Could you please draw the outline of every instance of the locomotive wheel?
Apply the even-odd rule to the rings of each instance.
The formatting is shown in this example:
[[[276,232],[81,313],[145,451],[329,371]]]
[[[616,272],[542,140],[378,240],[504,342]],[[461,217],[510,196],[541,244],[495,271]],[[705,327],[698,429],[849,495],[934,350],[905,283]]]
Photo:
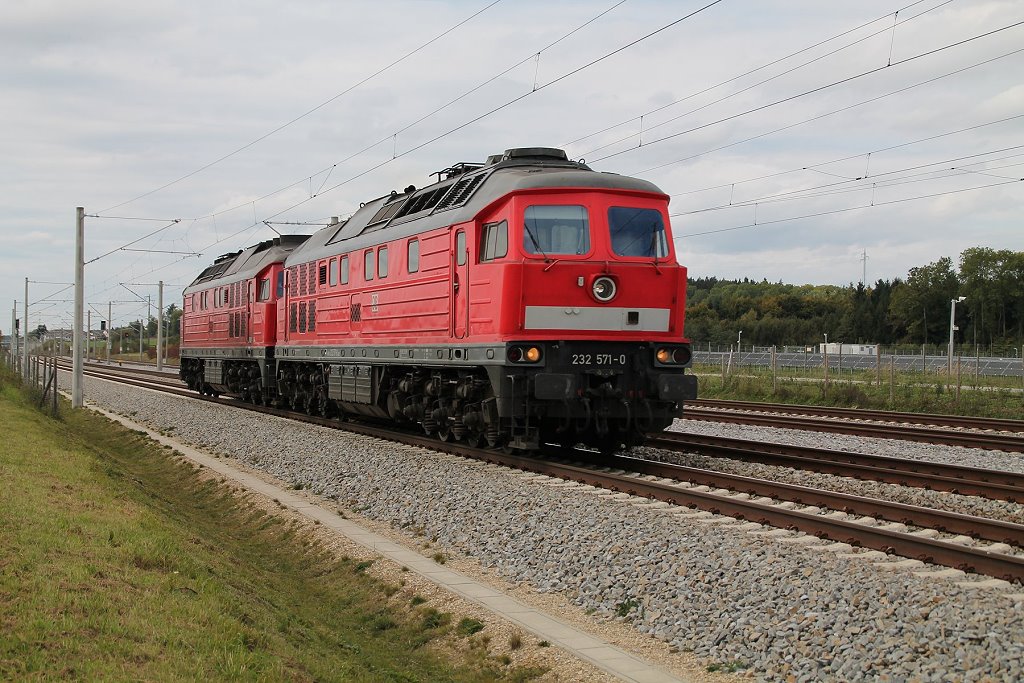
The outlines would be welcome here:
[[[438,425],[437,430],[437,436],[440,441],[445,442],[449,442],[454,441],[451,424],[446,421],[443,423]]]

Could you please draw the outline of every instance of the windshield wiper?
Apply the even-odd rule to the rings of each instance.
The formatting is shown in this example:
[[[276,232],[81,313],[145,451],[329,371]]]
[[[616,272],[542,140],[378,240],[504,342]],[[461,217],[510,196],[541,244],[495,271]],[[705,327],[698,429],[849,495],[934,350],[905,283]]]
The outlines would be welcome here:
[[[524,227],[534,246],[539,253],[543,256],[546,261],[550,260],[539,244],[538,239],[537,239],[528,223],[524,221]]]

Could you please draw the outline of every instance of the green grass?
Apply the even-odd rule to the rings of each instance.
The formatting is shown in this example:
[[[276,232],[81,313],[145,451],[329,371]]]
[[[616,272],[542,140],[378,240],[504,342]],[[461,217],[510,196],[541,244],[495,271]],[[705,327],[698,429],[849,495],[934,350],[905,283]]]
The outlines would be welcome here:
[[[199,479],[193,466],[170,459],[168,452],[138,433],[125,430],[90,412],[63,410],[59,423],[38,412],[9,375],[0,374],[0,421],[4,426],[0,470],[5,489],[0,498],[0,680],[35,678],[118,680],[214,679],[360,681],[454,681],[525,680],[542,672],[508,667],[482,650],[458,650],[450,616],[427,607],[409,607],[409,599],[366,573],[366,564],[334,557],[298,525],[248,506],[215,482]]]
[[[944,376],[901,373],[896,375],[894,384],[890,387],[889,376],[883,369],[882,383],[878,386],[875,372],[845,373],[841,377],[830,373],[830,381],[826,387],[819,369],[817,376],[778,375],[777,390],[773,390],[771,370],[739,367],[723,381],[720,368],[706,366],[694,369],[699,376],[699,398],[762,401],[790,404],[850,407],[911,412],[1005,418],[1019,418],[1024,410],[1024,393],[1005,387],[989,387],[984,390],[973,390],[965,377],[958,398],[955,385],[947,386]],[[1015,378],[1019,386],[1020,378]]]

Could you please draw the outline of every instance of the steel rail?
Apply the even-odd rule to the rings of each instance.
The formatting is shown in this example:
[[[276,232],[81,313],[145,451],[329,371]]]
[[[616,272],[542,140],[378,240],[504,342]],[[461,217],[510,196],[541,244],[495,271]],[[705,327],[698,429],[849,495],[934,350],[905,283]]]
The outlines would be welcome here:
[[[646,446],[676,451],[694,450],[704,455],[810,470],[816,472],[881,481],[906,486],[912,486],[1013,502],[1024,502],[1024,474],[1002,470],[965,467],[956,465],[890,457],[854,452],[716,436],[698,435],[679,432],[662,432],[647,439]]]
[[[683,419],[741,424],[824,432],[879,438],[884,438],[1014,452],[1024,452],[1024,435],[1018,434],[969,432],[921,427],[857,423],[825,418],[813,418],[788,415],[772,415],[694,408],[689,408],[684,411]]]
[[[986,418],[969,416],[947,415],[824,406],[798,405],[718,399],[699,399],[686,404],[698,408],[714,408],[741,411],[770,412],[803,415],[811,415],[835,417],[846,419],[910,423],[914,424],[1016,432],[1024,432],[1024,420],[1004,418]]]

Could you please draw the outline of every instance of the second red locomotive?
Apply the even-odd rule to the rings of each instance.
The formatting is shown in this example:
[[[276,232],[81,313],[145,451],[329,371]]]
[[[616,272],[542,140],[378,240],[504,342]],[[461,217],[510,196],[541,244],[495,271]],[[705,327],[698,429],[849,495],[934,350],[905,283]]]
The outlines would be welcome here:
[[[440,438],[534,450],[547,441],[613,450],[639,443],[647,433],[664,429],[696,395],[696,378],[685,373],[691,350],[683,335],[687,270],[676,262],[667,211],[668,197],[648,181],[594,171],[554,148],[519,148],[489,158],[485,164],[458,164],[439,173],[438,181],[420,190],[410,186],[366,203],[353,215],[310,236],[284,236],[218,259],[184,291],[180,376],[193,388],[327,415],[357,414],[416,424]]]

